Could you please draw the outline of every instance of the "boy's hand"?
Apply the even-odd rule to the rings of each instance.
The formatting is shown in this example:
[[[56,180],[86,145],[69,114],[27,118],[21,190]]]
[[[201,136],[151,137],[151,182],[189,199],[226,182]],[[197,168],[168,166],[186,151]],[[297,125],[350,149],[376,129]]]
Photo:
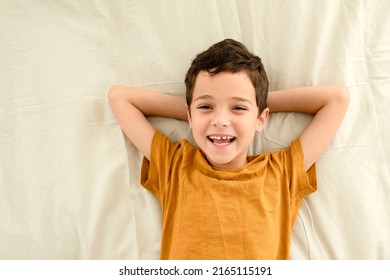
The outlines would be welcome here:
[[[304,161],[305,169],[308,170],[311,166],[319,157],[331,141],[335,134],[345,114],[348,104],[348,96],[346,88],[338,86],[322,86],[318,87],[308,87],[277,91],[270,92],[267,101],[271,113],[274,112],[301,112],[315,115],[310,124],[305,129],[300,136],[300,140],[304,155]]]
[[[146,158],[150,161],[150,153],[151,143],[155,132],[154,128],[146,118],[146,116],[158,116],[187,120],[187,116],[185,102],[183,98],[176,97],[171,95],[144,89],[124,87],[125,86],[112,86],[109,91],[109,102],[113,112],[121,127],[129,139]]]

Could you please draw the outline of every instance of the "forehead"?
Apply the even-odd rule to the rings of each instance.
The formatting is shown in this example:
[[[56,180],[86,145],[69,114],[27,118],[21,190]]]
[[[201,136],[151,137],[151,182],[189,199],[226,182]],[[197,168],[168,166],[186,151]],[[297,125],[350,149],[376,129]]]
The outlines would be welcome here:
[[[207,95],[211,97],[220,98],[242,98],[251,99],[255,100],[255,89],[249,77],[245,71],[235,72],[237,73],[225,72],[221,72],[215,75],[211,75],[206,71],[201,71],[196,78],[192,99],[193,100],[202,95]]]

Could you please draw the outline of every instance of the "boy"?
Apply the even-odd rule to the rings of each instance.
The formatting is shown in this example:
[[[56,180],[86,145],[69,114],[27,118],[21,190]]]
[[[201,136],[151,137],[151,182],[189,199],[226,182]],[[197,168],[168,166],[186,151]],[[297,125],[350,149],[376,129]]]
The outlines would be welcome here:
[[[186,75],[186,105],[181,98],[148,90],[116,86],[110,88],[109,99],[113,112],[126,135],[144,156],[141,173],[141,184],[158,197],[162,207],[163,225],[161,259],[289,259],[291,232],[303,198],[316,190],[315,162],[332,139],[346,111],[348,100],[346,90],[341,87],[312,87],[268,92],[268,80],[260,58],[252,54],[239,42],[228,39],[214,45],[196,57]],[[248,148],[256,133],[262,131],[270,112],[293,111],[314,114],[314,118],[298,138],[289,147],[277,152],[248,157]],[[183,140],[175,144],[153,127],[145,117],[150,115],[188,120],[198,148]]]

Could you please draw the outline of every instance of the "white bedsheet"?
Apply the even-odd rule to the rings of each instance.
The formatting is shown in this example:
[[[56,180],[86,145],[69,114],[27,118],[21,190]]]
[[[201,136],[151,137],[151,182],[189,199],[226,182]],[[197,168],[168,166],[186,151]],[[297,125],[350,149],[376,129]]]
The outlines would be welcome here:
[[[3,0],[0,4],[0,259],[158,259],[161,229],[160,208],[157,200],[139,185],[140,155],[124,137],[108,105],[107,92],[112,84],[139,86],[184,95],[184,74],[195,55],[220,39],[233,38],[241,41],[262,58],[270,79],[271,90],[300,86],[334,84],[344,84],[349,88],[350,102],[348,112],[334,140],[317,163],[319,190],[304,201],[295,227],[292,246],[292,259],[390,259],[390,123],[388,113],[390,109],[390,1],[373,0],[367,1],[349,0],[331,1],[315,0],[209,1],[203,0],[131,1],[21,1]],[[273,114],[264,132],[257,136],[251,148],[251,153],[277,149],[287,145],[304,127],[311,117],[295,114]],[[153,124],[174,139],[191,136],[187,123],[154,117]]]

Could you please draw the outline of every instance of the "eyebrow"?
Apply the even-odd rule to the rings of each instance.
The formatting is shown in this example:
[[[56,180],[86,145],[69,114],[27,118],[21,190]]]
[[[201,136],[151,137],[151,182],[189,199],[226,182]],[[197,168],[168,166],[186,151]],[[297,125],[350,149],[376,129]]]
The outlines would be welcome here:
[[[196,101],[206,99],[213,99],[215,98],[211,95],[209,95],[205,94],[200,96],[193,100]],[[252,102],[248,99],[240,97],[234,97],[231,99],[237,101],[246,102],[252,104]]]
[[[232,99],[237,101],[246,102],[252,104],[252,103],[253,102],[248,99],[240,97],[233,97]]]
[[[214,99],[214,97],[210,95],[202,95],[198,97],[193,100],[194,101],[205,99]]]

